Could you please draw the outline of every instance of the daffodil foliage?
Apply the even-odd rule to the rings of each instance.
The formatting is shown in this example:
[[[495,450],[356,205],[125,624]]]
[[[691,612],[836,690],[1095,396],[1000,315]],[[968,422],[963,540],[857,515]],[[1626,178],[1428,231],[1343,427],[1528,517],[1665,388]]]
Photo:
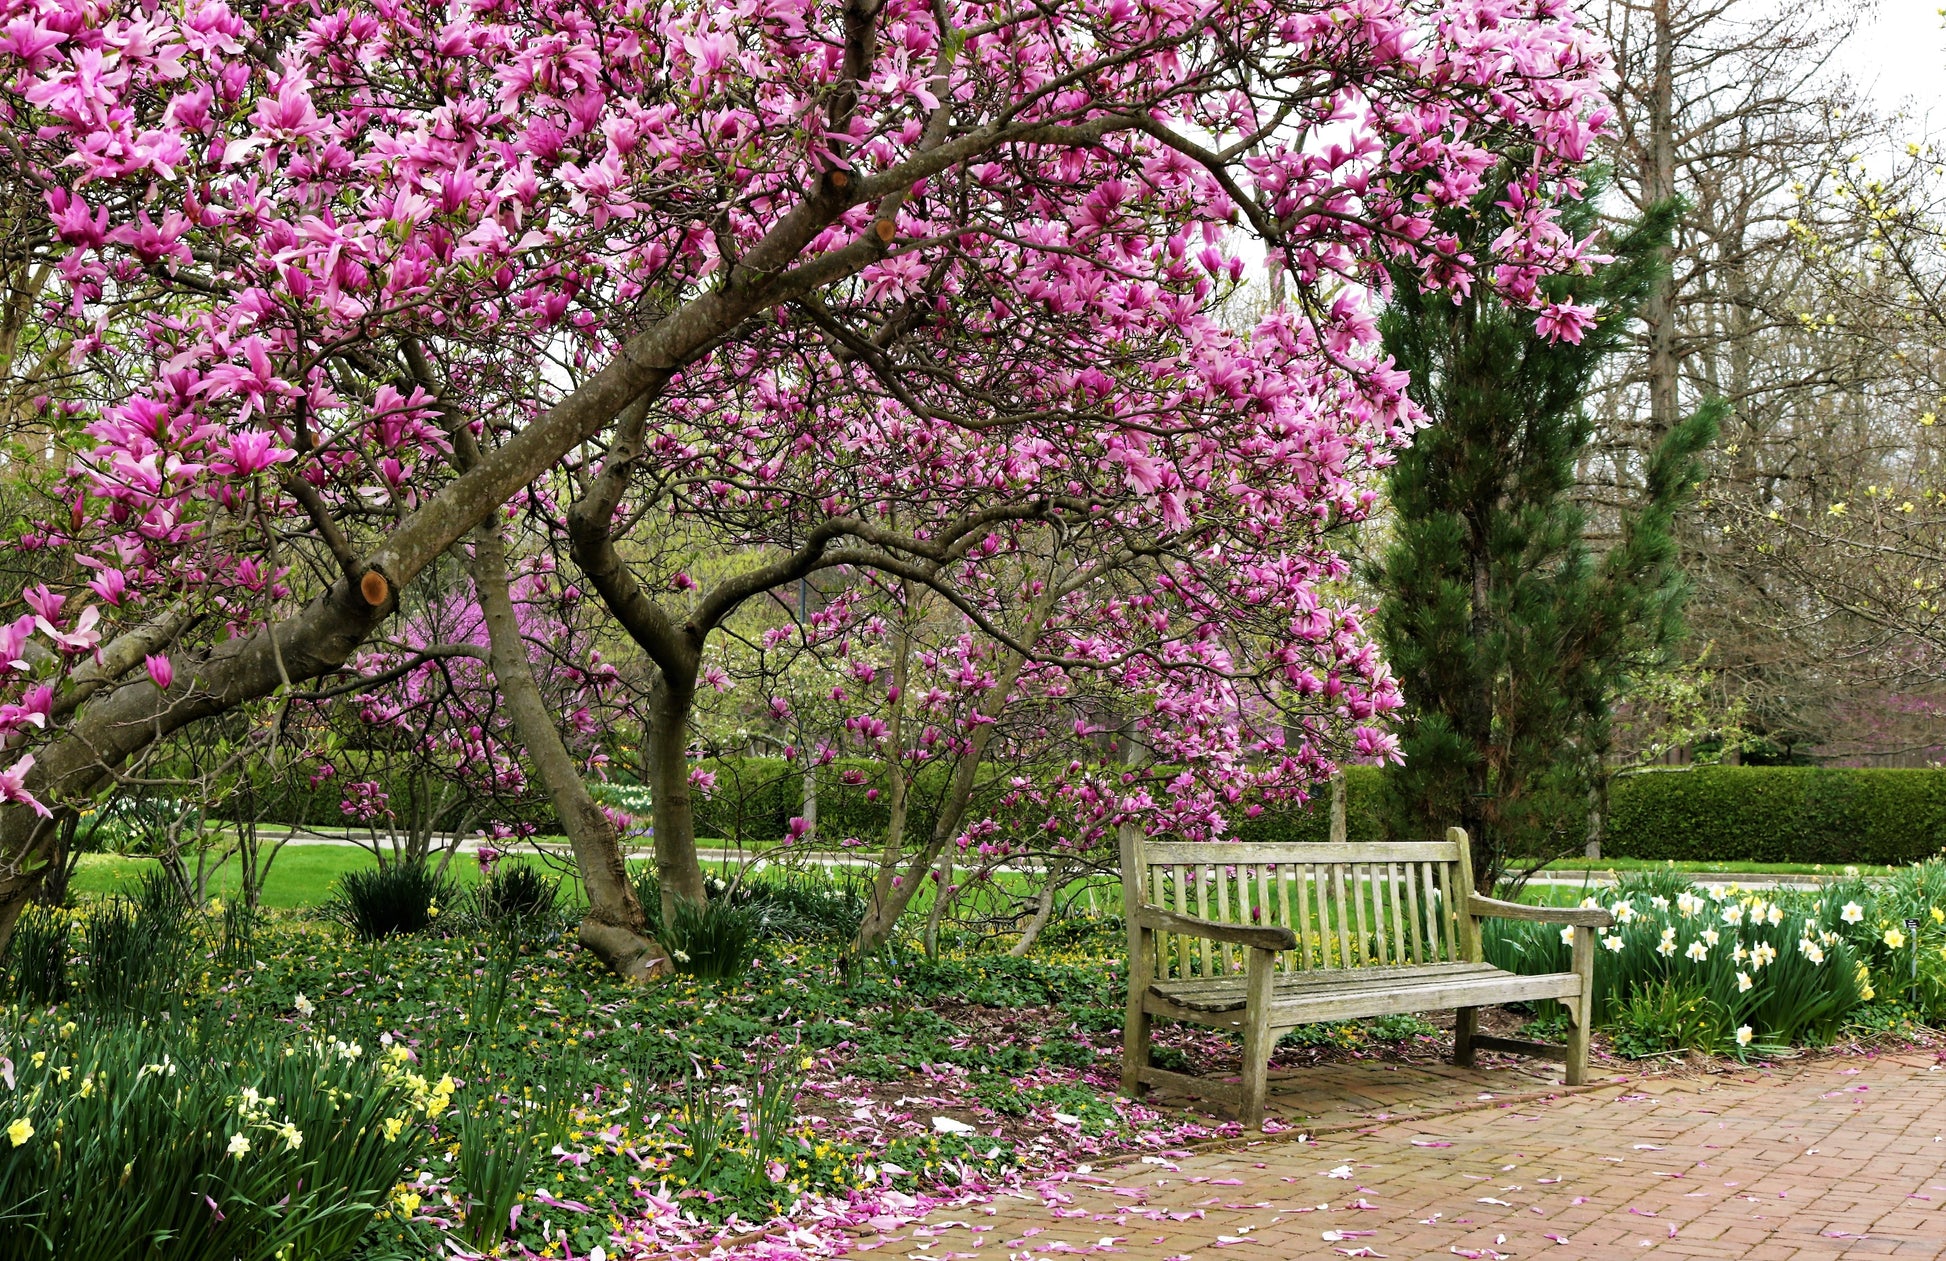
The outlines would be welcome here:
[[[6,0],[0,4],[0,143],[47,210],[30,244],[51,269],[42,317],[83,374],[44,410],[75,436],[62,507],[25,538],[76,580],[9,637],[15,692],[0,719],[11,742],[0,905],[17,905],[48,842],[32,807],[67,806],[168,731],[341,668],[431,564],[481,522],[563,470],[582,489],[600,469],[663,465],[697,499],[744,496],[789,470],[823,512],[870,519],[903,483],[920,488],[930,521],[968,492],[1038,483],[1071,514],[1092,506],[1162,536],[1218,519],[1228,546],[1264,545],[1265,557],[1225,556],[1217,582],[1263,589],[1304,619],[1329,573],[1323,526],[1364,507],[1362,477],[1415,423],[1400,380],[1375,355],[1371,309],[1388,265],[1420,286],[1499,289],[1556,335],[1572,335],[1586,314],[1549,304],[1537,281],[1582,266],[1589,247],[1558,224],[1577,164],[1604,123],[1601,52],[1562,0],[1202,0],[1099,0],[1024,8],[965,1],[357,0],[332,4]],[[1215,309],[1259,246],[1285,279],[1287,306],[1252,332],[1219,325]],[[1503,185],[1511,222],[1487,250],[1469,251],[1434,226],[1438,211]],[[1363,631],[1337,623],[1293,639],[1287,676],[1297,686],[1321,646]],[[1347,696],[1385,694],[1376,665],[1340,678]],[[36,665],[27,637],[40,637],[64,668]],[[172,661],[167,685],[140,666],[151,655]]]

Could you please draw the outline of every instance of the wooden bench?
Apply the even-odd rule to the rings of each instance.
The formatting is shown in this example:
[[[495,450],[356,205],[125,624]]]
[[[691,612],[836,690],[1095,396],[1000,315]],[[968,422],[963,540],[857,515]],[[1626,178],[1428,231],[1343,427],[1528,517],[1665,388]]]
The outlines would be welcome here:
[[[1445,842],[1379,844],[1168,842],[1146,840],[1137,827],[1124,827],[1121,838],[1130,963],[1122,1090],[1132,1097],[1154,1086],[1232,1103],[1245,1126],[1261,1128],[1269,1054],[1281,1033],[1300,1024],[1455,1009],[1455,1064],[1468,1065],[1479,1047],[1565,1061],[1568,1084],[1582,1084],[1587,1068],[1595,930],[1615,922],[1605,909],[1534,907],[1475,894],[1468,837],[1461,828],[1449,828]],[[1151,1022],[1159,1017],[1241,1031],[1244,1071],[1236,1083],[1166,1071],[1150,1064]],[[1572,926],[1572,971],[1528,977],[1483,962],[1479,921],[1492,916]],[[1479,1007],[1550,1000],[1566,1005],[1570,1021],[1566,1046],[1482,1035],[1476,1030]]]

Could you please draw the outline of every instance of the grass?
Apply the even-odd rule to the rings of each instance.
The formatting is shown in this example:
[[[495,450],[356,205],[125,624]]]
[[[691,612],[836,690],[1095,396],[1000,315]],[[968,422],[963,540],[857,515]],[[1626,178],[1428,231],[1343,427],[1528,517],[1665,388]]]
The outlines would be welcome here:
[[[1798,863],[1769,863],[1736,861],[1706,862],[1674,862],[1673,870],[1707,875],[1714,873],[1782,875],[1815,875],[1838,876],[1846,870],[1844,865]],[[1556,860],[1544,869],[1548,875],[1572,875],[1590,871],[1600,874],[1610,871],[1621,872],[1670,869],[1669,861],[1620,858],[1593,860],[1578,857]],[[1869,876],[1885,876],[1893,874],[1898,868],[1879,865],[1855,864],[1858,874]]]
[[[287,846],[276,858],[262,892],[262,906],[283,909],[317,906],[329,901],[337,880],[350,872],[368,869],[375,864],[369,852],[353,846],[314,844]],[[145,873],[156,869],[154,859],[98,854],[82,855],[72,882],[74,893],[89,895],[134,894]],[[239,865],[232,859],[214,871],[209,884],[211,894],[232,902],[240,893]],[[465,888],[478,883],[478,865],[469,853],[455,856],[449,870]]]

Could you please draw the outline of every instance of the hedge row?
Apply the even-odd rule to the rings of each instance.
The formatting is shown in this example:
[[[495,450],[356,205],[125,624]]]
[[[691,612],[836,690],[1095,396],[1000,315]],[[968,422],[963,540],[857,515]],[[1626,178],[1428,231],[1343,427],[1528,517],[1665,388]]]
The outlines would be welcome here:
[[[1623,776],[1612,788],[1604,855],[1649,860],[1900,864],[1931,856],[1946,846],[1946,771],[1911,769],[1718,767]],[[789,818],[801,812],[802,774],[796,767],[772,758],[704,765],[718,775],[716,790],[697,804],[698,834],[765,841],[783,835]],[[820,772],[819,833],[824,837],[882,837],[889,812],[882,790],[874,800],[867,790],[881,783],[876,763],[842,761]],[[1235,825],[1238,839],[1255,841],[1328,841],[1330,792],[1322,788],[1305,807],[1272,807]],[[1380,809],[1384,771],[1355,766],[1347,771],[1348,837],[1357,842],[1385,840]],[[912,825],[918,835],[931,824],[930,804],[941,786],[922,778]]]
[[[1722,767],[1638,774],[1618,781],[1612,790],[1606,855],[1653,860],[1904,864],[1937,854],[1946,844],[1946,771],[1916,769],[1759,767]]]
[[[1606,857],[1652,860],[1899,865],[1932,856],[1946,846],[1946,771],[1923,769],[1752,767],[1702,767],[1685,770],[1647,772],[1623,777],[1613,784],[1603,852]],[[1322,791],[1303,809],[1268,811],[1236,828],[1242,840],[1328,840],[1329,794]],[[1355,841],[1383,840],[1379,806],[1384,772],[1358,766],[1347,773],[1348,838]]]

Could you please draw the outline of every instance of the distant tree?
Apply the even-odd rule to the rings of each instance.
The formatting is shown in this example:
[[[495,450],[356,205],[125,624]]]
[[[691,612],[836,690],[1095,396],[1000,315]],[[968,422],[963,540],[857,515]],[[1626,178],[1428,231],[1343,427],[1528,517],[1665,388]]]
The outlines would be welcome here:
[[[1613,703],[1644,671],[1663,665],[1680,633],[1684,589],[1671,532],[1672,517],[1701,474],[1698,455],[1715,434],[1718,408],[1709,405],[1671,428],[1652,454],[1640,498],[1623,513],[1619,541],[1602,555],[1589,545],[1587,515],[1575,500],[1576,467],[1593,434],[1583,397],[1604,357],[1615,352],[1654,282],[1675,211],[1665,203],[1612,243],[1613,258],[1582,276],[1542,282],[1559,304],[1589,320],[1581,336],[1545,341],[1493,296],[1479,291],[1458,300],[1400,285],[1380,324],[1385,343],[1432,422],[1388,474],[1395,533],[1378,567],[1380,633],[1409,705],[1401,739],[1405,762],[1388,773],[1387,806],[1392,832],[1417,840],[1455,822],[1469,830],[1479,887],[1489,890],[1519,863],[1534,865],[1584,841]],[[1482,240],[1497,232],[1504,204],[1479,212]]]

